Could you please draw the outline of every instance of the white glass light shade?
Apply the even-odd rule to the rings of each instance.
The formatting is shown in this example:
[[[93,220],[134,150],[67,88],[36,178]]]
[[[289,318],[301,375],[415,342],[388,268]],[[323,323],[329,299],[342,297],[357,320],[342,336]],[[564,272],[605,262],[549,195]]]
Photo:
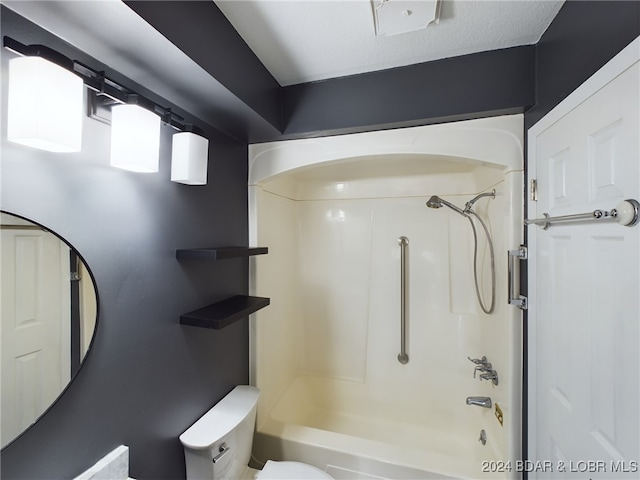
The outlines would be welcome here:
[[[157,172],[159,163],[160,117],[151,111],[134,104],[120,104],[112,107],[111,134],[111,166],[137,172]]]
[[[81,78],[70,71],[43,58],[35,56],[26,56],[9,60],[9,82],[7,136],[9,141],[52,152],[76,152],[81,150],[83,110],[83,82]]]
[[[173,135],[171,180],[175,182],[191,185],[205,185],[207,181],[208,149],[209,140],[192,132],[181,132]]]

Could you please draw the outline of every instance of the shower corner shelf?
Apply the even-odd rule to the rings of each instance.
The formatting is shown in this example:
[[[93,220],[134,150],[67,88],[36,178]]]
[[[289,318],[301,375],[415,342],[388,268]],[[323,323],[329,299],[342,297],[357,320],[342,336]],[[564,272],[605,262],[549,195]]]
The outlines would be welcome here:
[[[235,258],[241,258],[256,255],[268,254],[268,247],[214,247],[212,248],[204,248],[182,249],[176,250],[176,258],[179,260],[185,259],[208,260],[221,260]]]
[[[267,298],[242,295],[237,295],[221,301],[184,314],[180,316],[180,324],[219,330],[269,305],[271,300]],[[176,249],[176,259],[181,260],[187,259],[200,260],[222,260],[236,258],[244,258],[255,255],[268,254],[268,247],[216,247],[212,248]]]
[[[219,330],[269,305],[271,300],[267,298],[241,295],[237,295],[180,316],[180,324],[185,325]]]

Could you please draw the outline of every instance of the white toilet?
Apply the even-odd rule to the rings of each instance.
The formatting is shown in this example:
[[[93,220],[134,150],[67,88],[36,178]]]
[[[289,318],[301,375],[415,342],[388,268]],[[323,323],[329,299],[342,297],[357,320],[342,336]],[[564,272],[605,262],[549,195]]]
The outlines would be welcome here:
[[[261,471],[249,467],[259,391],[256,387],[248,386],[237,386],[180,436],[185,452],[187,480],[238,480],[333,479],[325,472],[308,464],[287,461],[279,462],[269,460]]]

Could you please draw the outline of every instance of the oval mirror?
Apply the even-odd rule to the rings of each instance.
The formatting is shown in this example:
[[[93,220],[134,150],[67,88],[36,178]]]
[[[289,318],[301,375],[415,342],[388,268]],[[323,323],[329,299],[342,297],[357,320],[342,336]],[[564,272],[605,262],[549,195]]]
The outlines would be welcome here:
[[[0,255],[1,285],[0,311],[1,399],[1,443],[2,449],[34,423],[55,401],[77,373],[91,344],[97,321],[97,294],[92,275],[76,250],[58,236],[38,224],[5,212],[0,212],[1,251]]]

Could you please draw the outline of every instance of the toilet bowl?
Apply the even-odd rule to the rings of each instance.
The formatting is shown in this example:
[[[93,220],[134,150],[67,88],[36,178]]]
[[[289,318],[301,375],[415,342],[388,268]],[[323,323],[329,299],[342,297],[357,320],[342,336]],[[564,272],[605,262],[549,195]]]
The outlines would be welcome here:
[[[262,470],[256,470],[247,466],[250,459],[259,390],[251,386],[237,386],[180,436],[184,449],[187,474],[187,480],[285,480],[289,479],[308,480],[333,479],[327,473],[313,466],[299,462],[285,461],[267,461]]]

